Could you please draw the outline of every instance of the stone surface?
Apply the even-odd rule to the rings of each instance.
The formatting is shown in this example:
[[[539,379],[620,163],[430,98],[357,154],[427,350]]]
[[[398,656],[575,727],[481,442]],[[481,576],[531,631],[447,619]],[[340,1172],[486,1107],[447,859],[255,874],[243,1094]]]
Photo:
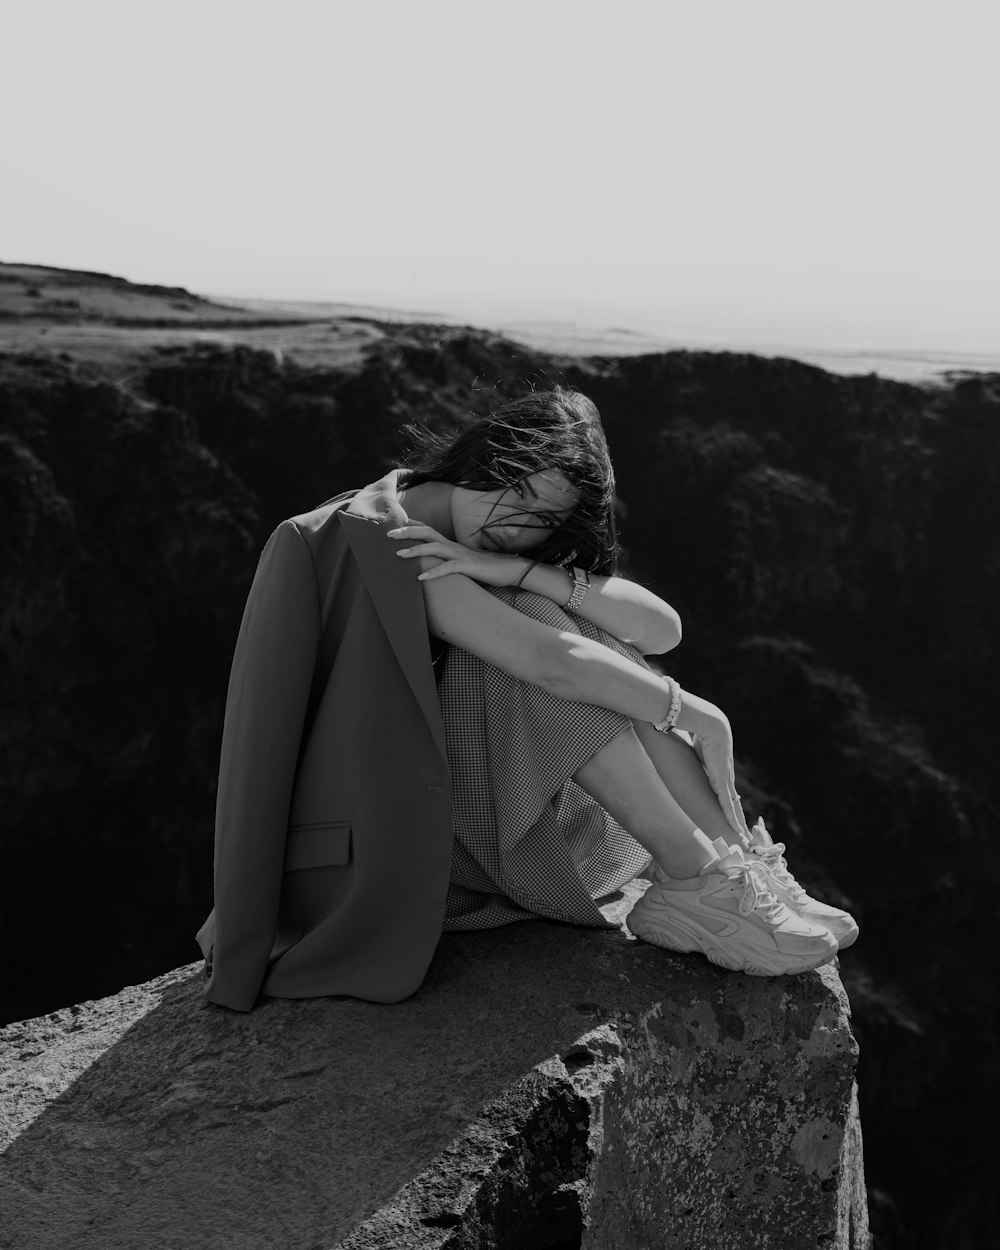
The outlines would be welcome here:
[[[674,956],[631,941],[625,933],[534,922],[444,938],[421,991],[402,1005],[385,1006],[344,999],[264,1002],[247,1016],[215,1008],[200,998],[201,968],[194,964],[121,994],[0,1030],[0,1244],[5,1250],[266,1247],[365,1250],[370,1247],[592,1247],[865,1247],[868,1242],[860,1131],[854,1085],[856,1055],[845,994],[832,967],[792,979],[763,980],[722,972],[697,957]],[[636,884],[605,911],[620,920]]]

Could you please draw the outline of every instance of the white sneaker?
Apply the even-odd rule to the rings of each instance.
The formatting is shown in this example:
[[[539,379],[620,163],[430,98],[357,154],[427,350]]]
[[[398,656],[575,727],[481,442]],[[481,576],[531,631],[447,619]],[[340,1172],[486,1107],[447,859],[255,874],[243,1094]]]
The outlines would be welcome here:
[[[859,928],[853,917],[847,912],[824,903],[810,896],[789,871],[784,855],[785,847],[783,843],[775,843],[770,836],[762,819],[758,820],[751,830],[751,845],[747,853],[748,858],[765,866],[771,878],[770,886],[773,893],[799,916],[828,930],[835,938],[840,950],[851,946],[859,935]]]
[[[759,976],[771,976],[799,973],[830,961],[837,954],[837,944],[830,931],[797,915],[771,892],[769,872],[746,857],[740,847],[726,848],[727,854],[710,865],[701,875],[703,884],[694,889],[677,889],[662,881],[655,881],[633,907],[627,918],[627,926],[635,937],[671,950],[683,952],[699,951],[718,966]]]

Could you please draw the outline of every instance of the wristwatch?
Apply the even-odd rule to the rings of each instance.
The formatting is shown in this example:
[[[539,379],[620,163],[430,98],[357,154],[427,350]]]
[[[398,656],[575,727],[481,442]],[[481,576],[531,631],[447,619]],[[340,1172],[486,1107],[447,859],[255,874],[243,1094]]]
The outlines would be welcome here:
[[[588,571],[573,566],[571,574],[574,584],[570,597],[565,606],[565,611],[576,611],[582,602],[590,587],[590,575]]]

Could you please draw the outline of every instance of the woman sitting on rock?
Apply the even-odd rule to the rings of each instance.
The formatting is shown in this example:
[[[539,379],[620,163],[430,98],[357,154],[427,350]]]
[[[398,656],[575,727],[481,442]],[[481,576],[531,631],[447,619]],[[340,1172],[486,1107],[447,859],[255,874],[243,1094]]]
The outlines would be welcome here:
[[[734,787],[732,731],[719,708],[653,672],[642,657],[668,652],[681,640],[675,609],[643,587],[616,576],[613,473],[597,410],[583,394],[557,389],[513,401],[449,438],[418,432],[418,451],[406,467],[279,525],[262,554],[237,643],[227,702],[216,823],[215,910],[200,932],[211,1001],[248,1011],[260,992],[282,998],[345,994],[376,1001],[398,1001],[418,988],[442,931],[491,927],[534,916],[595,927],[607,925],[595,901],[642,873],[653,882],[627,918],[633,935],[673,951],[699,951],[720,966],[759,975],[797,973],[825,963],[858,935],[851,916],[808,897],[760,822],[749,831]]]

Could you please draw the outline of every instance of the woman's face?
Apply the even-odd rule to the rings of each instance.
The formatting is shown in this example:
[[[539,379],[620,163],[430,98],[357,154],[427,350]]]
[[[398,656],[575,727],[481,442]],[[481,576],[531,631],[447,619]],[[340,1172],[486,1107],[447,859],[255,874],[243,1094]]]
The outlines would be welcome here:
[[[579,494],[559,470],[545,470],[527,476],[513,486],[491,491],[475,491],[455,486],[451,501],[451,516],[455,541],[474,550],[497,551],[513,554],[536,546],[569,517],[578,502]]]

